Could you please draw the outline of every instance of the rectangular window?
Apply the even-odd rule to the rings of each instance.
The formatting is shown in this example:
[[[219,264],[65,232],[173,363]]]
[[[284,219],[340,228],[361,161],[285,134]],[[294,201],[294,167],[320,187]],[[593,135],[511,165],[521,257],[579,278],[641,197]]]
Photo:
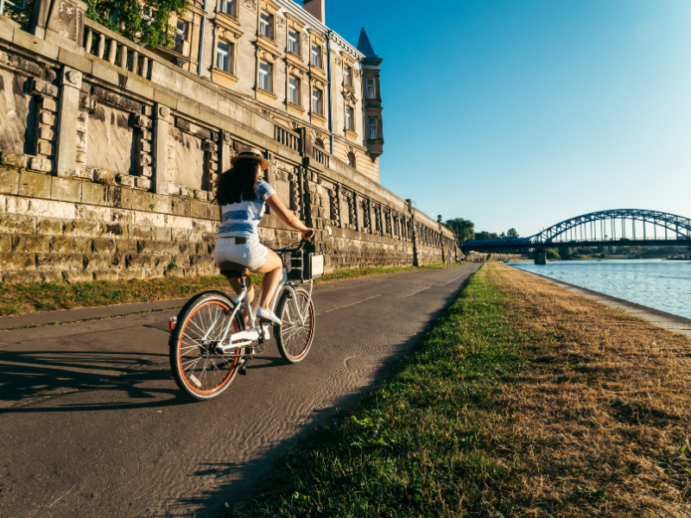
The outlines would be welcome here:
[[[260,61],[259,74],[259,88],[265,91],[272,92],[272,65],[266,62]]]
[[[378,138],[378,130],[377,119],[375,118],[370,117],[369,120],[369,130],[368,137],[370,140],[374,140]]]
[[[226,43],[225,41],[219,40],[216,49],[216,68],[225,72],[232,74],[232,69],[231,64],[233,61],[233,45],[230,43]]]
[[[346,107],[346,126],[347,130],[352,131],[354,131],[354,111],[352,107]]]
[[[300,85],[300,81],[297,77],[289,76],[289,102],[295,105],[299,106],[301,105],[299,97]]]
[[[314,88],[312,92],[312,112],[323,116],[322,103],[322,97],[323,95],[321,90]]]
[[[299,55],[299,36],[297,31],[290,29],[288,33],[288,51],[296,55]]]
[[[367,78],[367,99],[376,99],[376,89],[375,80],[372,78]]]
[[[273,39],[273,16],[267,13],[262,11],[260,19],[260,34],[268,38]]]
[[[313,43],[312,47],[311,62],[312,66],[322,68],[321,61],[321,50],[319,46]]]
[[[344,71],[344,84],[347,86],[352,87],[352,70],[350,66],[345,66]]]
[[[233,45],[224,41],[219,40],[217,46],[217,61],[216,65],[218,69],[222,70],[228,73],[232,73]]]
[[[237,16],[236,15],[236,10],[235,12],[236,6],[236,0],[221,0],[222,3],[221,8],[223,12],[233,17]]]
[[[178,20],[176,26],[176,32],[174,49],[176,52],[183,53],[183,48],[187,38],[188,31],[189,25],[187,21]]]

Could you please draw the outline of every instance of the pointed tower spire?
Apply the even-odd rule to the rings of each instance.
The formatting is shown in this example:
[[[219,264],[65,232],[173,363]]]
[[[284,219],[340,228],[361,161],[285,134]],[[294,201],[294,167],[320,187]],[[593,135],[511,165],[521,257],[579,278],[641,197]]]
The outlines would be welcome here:
[[[359,41],[357,49],[368,58],[376,58],[378,57],[373,49],[365,30],[363,26],[360,34]]]

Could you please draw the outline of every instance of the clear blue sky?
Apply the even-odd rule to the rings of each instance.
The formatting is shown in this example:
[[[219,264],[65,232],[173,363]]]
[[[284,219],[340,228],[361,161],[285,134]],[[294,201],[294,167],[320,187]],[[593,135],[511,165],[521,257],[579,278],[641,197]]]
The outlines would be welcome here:
[[[364,26],[378,55],[383,58],[382,93],[384,104],[385,153],[381,159],[381,184],[403,198],[411,197],[419,208],[434,217],[461,217],[475,221],[476,230],[504,231],[514,226],[523,237],[567,218],[592,211],[620,208],[654,209],[691,217],[691,0],[469,0],[432,2],[379,0],[326,0],[326,24],[356,46],[360,28]]]

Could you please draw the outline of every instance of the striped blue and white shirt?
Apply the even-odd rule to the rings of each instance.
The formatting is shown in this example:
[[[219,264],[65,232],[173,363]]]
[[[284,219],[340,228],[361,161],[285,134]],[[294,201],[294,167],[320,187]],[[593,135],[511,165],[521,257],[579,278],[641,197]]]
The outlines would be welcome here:
[[[258,238],[258,226],[265,212],[265,204],[268,197],[275,194],[275,190],[266,182],[259,180],[254,187],[257,194],[257,199],[253,201],[244,201],[222,206],[223,217],[221,225],[218,232],[217,237],[235,237]]]

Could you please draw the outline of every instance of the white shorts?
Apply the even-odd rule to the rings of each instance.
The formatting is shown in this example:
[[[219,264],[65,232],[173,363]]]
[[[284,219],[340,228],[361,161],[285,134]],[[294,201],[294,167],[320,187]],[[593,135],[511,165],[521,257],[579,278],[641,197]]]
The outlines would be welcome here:
[[[217,266],[224,262],[233,262],[244,266],[251,271],[253,271],[260,267],[266,260],[269,254],[267,247],[260,243],[257,238],[247,238],[246,244],[235,244],[235,239],[231,238],[217,238],[215,253],[215,261]]]

